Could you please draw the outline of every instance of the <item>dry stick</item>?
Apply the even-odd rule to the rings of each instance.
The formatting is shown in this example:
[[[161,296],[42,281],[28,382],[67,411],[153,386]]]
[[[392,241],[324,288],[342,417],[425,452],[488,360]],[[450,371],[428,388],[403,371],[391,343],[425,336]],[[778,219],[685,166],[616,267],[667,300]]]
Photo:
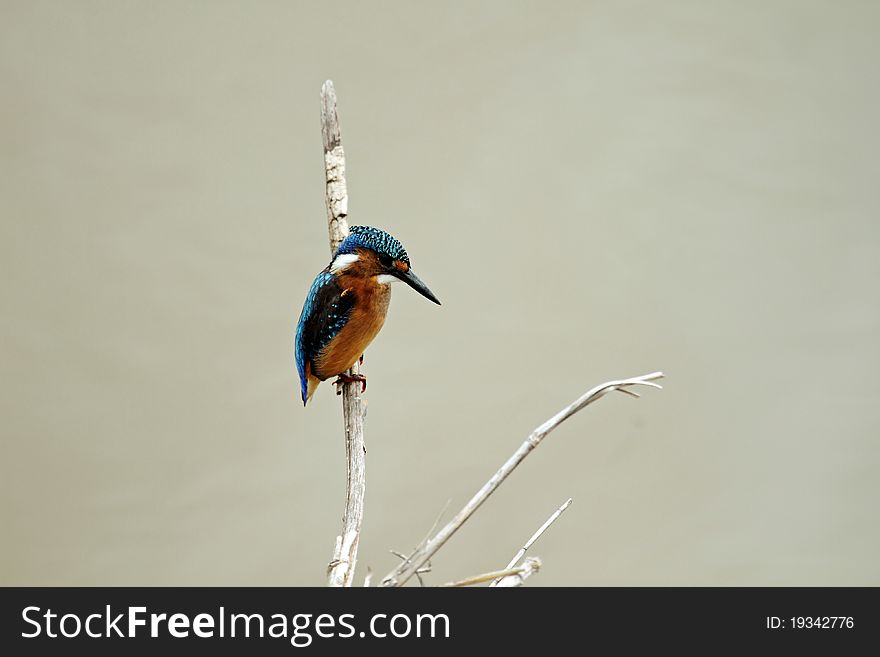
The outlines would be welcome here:
[[[453,519],[432,538],[419,545],[408,558],[402,562],[381,581],[383,586],[402,586],[428,561],[500,485],[507,477],[542,441],[546,436],[564,421],[590,404],[612,391],[619,390],[631,395],[638,395],[626,389],[631,386],[643,385],[661,389],[662,387],[652,381],[663,378],[662,371],[632,378],[604,383],[587,392],[534,430],[516,451],[456,515]]]
[[[365,489],[365,448],[363,428],[363,413],[359,391],[360,383],[342,383],[343,409],[347,465],[346,501],[341,535],[337,537],[333,558],[328,567],[328,586],[352,586],[353,582],[363,514]],[[332,81],[328,80],[323,84],[321,96],[321,118],[326,180],[326,193],[325,197],[328,213],[328,226],[331,255],[350,232],[347,221],[348,200],[345,176],[345,156],[342,146],[336,106],[336,97]],[[357,361],[347,373],[352,376],[360,373]]]
[[[518,578],[519,584],[526,578],[541,568],[541,561],[536,557],[530,557],[521,565],[515,568],[509,567],[503,570],[490,572],[441,585],[441,587],[461,587],[474,585],[497,579],[500,581],[510,578],[512,583]],[[509,583],[498,586],[516,586],[517,584]]]
[[[520,549],[506,567],[506,569],[513,569],[519,560],[524,557],[527,551],[549,527],[552,523],[556,521],[559,517],[572,503],[572,498],[568,498],[534,533]],[[489,586],[498,586],[502,576],[501,576]]]

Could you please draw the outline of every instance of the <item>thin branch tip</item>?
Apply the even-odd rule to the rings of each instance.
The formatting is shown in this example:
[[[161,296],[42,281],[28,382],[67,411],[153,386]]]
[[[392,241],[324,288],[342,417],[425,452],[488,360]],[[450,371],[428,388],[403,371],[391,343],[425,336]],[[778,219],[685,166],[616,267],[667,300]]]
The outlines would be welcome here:
[[[526,542],[517,552],[508,564],[506,569],[512,569],[525,555],[530,548],[561,515],[572,503],[573,498],[568,498],[532,535]],[[502,576],[495,579],[489,586],[493,587],[499,586],[503,577]]]

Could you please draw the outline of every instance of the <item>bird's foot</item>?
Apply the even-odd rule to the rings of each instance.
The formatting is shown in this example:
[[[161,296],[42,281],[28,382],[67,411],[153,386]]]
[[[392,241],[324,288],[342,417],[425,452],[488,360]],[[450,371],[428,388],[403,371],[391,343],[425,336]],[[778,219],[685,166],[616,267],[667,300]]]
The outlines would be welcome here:
[[[359,364],[362,365],[364,360],[364,356],[362,353],[361,356],[359,358]]]
[[[338,395],[342,394],[342,385],[348,383],[359,382],[362,384],[362,388],[361,392],[365,392],[367,384],[367,377],[361,374],[349,375],[344,373],[338,375],[338,378],[333,383],[337,388],[336,394]]]

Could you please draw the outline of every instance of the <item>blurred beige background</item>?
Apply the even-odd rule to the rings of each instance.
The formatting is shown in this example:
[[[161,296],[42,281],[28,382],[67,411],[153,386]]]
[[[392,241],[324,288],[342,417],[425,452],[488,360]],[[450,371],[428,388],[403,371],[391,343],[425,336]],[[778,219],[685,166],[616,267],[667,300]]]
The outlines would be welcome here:
[[[533,549],[546,563],[534,585],[879,585],[880,418],[875,379],[880,363],[880,238],[878,4],[867,2],[457,2],[2,2],[0,6],[0,278],[2,361],[2,584],[213,585],[321,585],[340,521],[345,473],[339,402],[326,384],[303,410],[292,355],[293,331],[310,281],[328,263],[318,95],[324,78],[335,80],[349,168],[351,221],[386,228],[405,243],[417,272],[445,303],[438,308],[404,287],[396,288],[388,323],[368,353],[368,491],[360,570],[383,574],[425,534],[448,499],[454,512],[541,421],[597,382],[663,369],[667,388],[637,401],[620,395],[605,399],[557,430],[434,560],[433,583],[500,567],[567,496],[575,503]]]

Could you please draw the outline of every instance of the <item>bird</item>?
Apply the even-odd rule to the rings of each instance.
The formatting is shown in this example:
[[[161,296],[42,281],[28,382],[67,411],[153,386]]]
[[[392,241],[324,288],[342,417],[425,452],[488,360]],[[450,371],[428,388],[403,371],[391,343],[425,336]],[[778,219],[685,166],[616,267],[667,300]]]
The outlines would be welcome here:
[[[340,244],[333,255],[330,264],[315,277],[305,300],[295,333],[295,360],[299,376],[303,406],[308,403],[320,382],[336,376],[335,384],[359,381],[366,390],[366,376],[345,374],[357,360],[362,360],[364,351],[380,331],[384,323],[390,300],[392,283],[402,281],[426,298],[440,306],[440,301],[412,270],[409,256],[400,242],[383,230],[368,226],[351,226],[349,234]]]

